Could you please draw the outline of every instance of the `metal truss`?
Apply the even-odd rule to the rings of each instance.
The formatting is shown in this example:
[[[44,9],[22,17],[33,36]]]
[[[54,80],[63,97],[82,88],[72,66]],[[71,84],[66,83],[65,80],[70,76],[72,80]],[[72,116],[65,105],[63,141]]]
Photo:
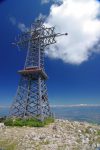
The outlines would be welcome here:
[[[11,108],[11,115],[17,117],[31,117],[35,116],[33,117],[38,117],[39,119],[47,117],[51,115],[51,113],[48,101],[47,89],[45,81],[44,81],[40,75],[36,77],[36,80],[33,75],[22,75],[18,88],[14,103],[13,104]]]
[[[18,39],[15,44],[19,47],[22,48],[28,48],[28,50],[24,68],[24,70],[19,71],[21,77],[16,95],[10,110],[10,114],[8,114],[12,117],[19,117],[23,118],[30,117],[35,117],[41,120],[45,120],[43,119],[50,116],[52,116],[48,100],[48,97],[46,83],[47,76],[44,69],[44,63],[45,47],[52,44],[56,43],[55,37],[63,35],[67,35],[67,33],[65,34],[61,34],[57,33],[57,35],[54,31],[54,27],[49,28],[45,27],[42,21],[41,20],[37,20],[36,22],[32,24],[30,29],[26,32],[18,37]]]

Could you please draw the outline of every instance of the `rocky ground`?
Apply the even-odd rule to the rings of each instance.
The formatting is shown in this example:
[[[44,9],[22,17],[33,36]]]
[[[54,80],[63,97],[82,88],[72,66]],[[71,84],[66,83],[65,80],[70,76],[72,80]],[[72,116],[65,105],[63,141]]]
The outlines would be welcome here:
[[[0,150],[100,150],[100,126],[94,125],[88,123],[84,123],[73,121],[73,122],[66,120],[55,120],[55,122],[47,126],[39,128],[29,127],[5,127],[3,123],[0,123]]]

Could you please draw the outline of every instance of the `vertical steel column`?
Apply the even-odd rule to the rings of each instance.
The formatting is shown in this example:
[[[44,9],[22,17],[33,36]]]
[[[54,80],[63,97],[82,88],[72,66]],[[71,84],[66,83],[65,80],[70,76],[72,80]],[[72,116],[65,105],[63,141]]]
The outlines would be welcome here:
[[[39,104],[40,114],[40,118],[42,122],[44,118],[43,117],[43,112],[42,103],[42,99],[41,86],[41,77],[40,74],[38,79],[39,87]]]
[[[31,88],[31,80],[32,82],[31,77],[29,74],[28,79],[28,83],[27,96],[25,102],[25,106],[24,117],[25,119],[28,115],[29,116],[28,112],[29,114],[28,109],[30,98],[29,99]]]

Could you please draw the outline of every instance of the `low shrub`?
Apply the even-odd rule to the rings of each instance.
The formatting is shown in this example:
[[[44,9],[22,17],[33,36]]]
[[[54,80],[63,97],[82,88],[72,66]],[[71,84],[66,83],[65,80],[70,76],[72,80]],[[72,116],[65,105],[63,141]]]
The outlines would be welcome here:
[[[12,126],[13,124],[13,120],[11,119],[6,119],[4,122],[5,125],[8,126]]]
[[[44,120],[44,124],[48,125],[49,124],[54,122],[54,118],[53,117],[49,117]]]
[[[10,118],[6,119],[4,123],[6,126],[17,126],[22,127],[23,126],[36,127],[44,127],[44,126],[54,122],[54,118],[50,117],[47,118],[42,121],[39,120],[34,118],[25,119],[21,118],[15,118],[17,119]]]
[[[6,120],[6,116],[2,117],[0,117],[0,123],[2,123]]]

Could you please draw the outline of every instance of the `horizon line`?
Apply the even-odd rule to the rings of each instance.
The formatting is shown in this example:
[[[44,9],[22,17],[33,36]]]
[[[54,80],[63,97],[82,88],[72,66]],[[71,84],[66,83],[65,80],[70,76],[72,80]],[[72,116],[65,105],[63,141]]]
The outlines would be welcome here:
[[[59,105],[61,104],[57,105],[56,104],[52,105],[49,106],[53,107],[93,107],[94,106],[95,107],[100,106],[100,104],[65,104]]]
[[[54,105],[50,105],[50,107],[86,107],[90,106],[91,107],[96,106],[100,106],[100,104],[52,104]],[[0,105],[0,108],[8,108],[12,105]]]

